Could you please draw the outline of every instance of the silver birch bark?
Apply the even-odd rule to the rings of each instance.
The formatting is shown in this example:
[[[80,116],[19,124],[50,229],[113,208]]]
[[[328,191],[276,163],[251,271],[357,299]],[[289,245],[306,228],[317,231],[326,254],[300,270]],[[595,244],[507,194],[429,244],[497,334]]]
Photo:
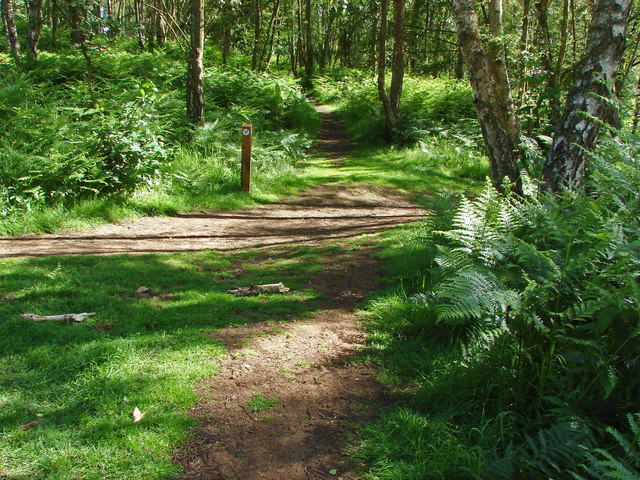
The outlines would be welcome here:
[[[508,82],[505,86],[500,69],[494,69],[482,43],[474,0],[453,0],[453,7],[460,45],[467,65],[477,113],[492,172],[495,187],[501,189],[506,178],[515,184],[513,188],[518,193],[521,189],[518,165],[522,158],[522,152],[519,144],[514,136],[514,127],[517,123],[512,108],[505,104],[505,94],[498,91],[497,83],[503,84],[500,88],[508,88]],[[495,8],[502,10],[501,5]],[[507,65],[503,65],[505,73]],[[493,0],[500,3],[502,0]]]
[[[612,114],[611,104],[617,102],[615,91],[615,79],[621,60],[625,45],[626,32],[632,0],[597,0],[593,12],[592,22],[588,36],[587,52],[582,64],[580,76],[569,93],[564,111],[555,133],[552,145],[547,155],[543,168],[543,175],[546,191],[555,192],[563,188],[575,188],[580,187],[589,156],[589,152],[595,145],[601,125],[609,121]]]

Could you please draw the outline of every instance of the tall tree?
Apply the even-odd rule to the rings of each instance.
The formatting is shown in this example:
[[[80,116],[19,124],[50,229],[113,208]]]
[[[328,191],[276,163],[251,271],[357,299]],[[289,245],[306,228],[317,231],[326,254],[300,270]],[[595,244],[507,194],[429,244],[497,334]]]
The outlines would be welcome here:
[[[580,186],[589,156],[588,151],[594,147],[601,125],[610,121],[613,111],[612,104],[616,104],[615,79],[625,47],[626,32],[632,0],[597,0],[592,16],[592,21],[588,36],[587,52],[583,61],[579,78],[569,93],[564,111],[555,133],[552,145],[547,155],[543,169],[546,191],[554,192],[564,187],[573,188]]]
[[[189,53],[187,79],[187,111],[188,115],[193,122],[200,125],[204,123],[204,79],[203,58],[204,36],[204,0],[190,0],[191,20],[190,51]]]
[[[305,47],[306,58],[305,59],[305,81],[307,86],[311,86],[314,69],[314,53],[312,37],[312,0],[306,0],[305,5]]]
[[[27,0],[28,27],[26,47],[27,55],[35,59],[37,58],[37,47],[40,35],[42,23],[42,0]]]
[[[519,127],[513,109],[503,47],[499,42],[499,37],[492,38],[491,58],[487,55],[481,37],[474,0],[453,0],[454,13],[460,45],[467,64],[473,95],[482,133],[489,159],[494,183],[500,190],[506,178],[515,183],[516,192],[520,190],[520,176],[518,165],[523,156],[519,142]],[[494,35],[499,35],[501,30],[502,0],[492,0],[490,16],[491,28]]]
[[[57,0],[50,0],[50,13],[51,23],[52,41],[55,46],[57,41],[59,20],[59,12]]]
[[[252,70],[257,70],[259,62],[259,55],[261,36],[261,11],[260,0],[254,0],[254,39],[252,55]]]
[[[20,47],[14,19],[14,14],[12,0],[1,0],[1,11],[11,53],[16,58],[20,58]]]
[[[386,49],[388,30],[388,16],[389,0],[381,0],[380,19],[380,27],[378,51],[378,74],[377,83],[379,95],[385,116],[385,129],[387,138],[392,140],[396,133],[397,119],[404,78],[404,12],[405,0],[393,0],[394,10],[394,44],[392,62],[392,77],[389,94],[386,89]]]
[[[143,5],[142,0],[133,0],[134,11],[136,26],[137,37],[138,43],[140,49],[144,49],[144,26],[142,21],[143,15]]]

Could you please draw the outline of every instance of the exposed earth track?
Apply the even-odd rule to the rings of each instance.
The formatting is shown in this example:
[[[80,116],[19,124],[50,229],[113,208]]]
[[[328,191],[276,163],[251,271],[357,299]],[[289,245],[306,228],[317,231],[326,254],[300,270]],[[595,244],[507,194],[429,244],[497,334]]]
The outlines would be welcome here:
[[[294,320],[277,318],[271,324],[259,323],[222,329],[213,336],[227,346],[227,355],[220,360],[220,374],[198,384],[199,401],[191,413],[198,425],[189,442],[175,454],[175,461],[184,466],[183,480],[260,479],[282,480],[355,479],[359,468],[345,455],[348,439],[358,424],[373,419],[386,397],[376,380],[374,366],[357,360],[366,336],[358,324],[356,307],[374,291],[381,267],[374,257],[370,241],[350,242],[365,233],[374,233],[423,218],[426,212],[411,203],[406,196],[369,185],[344,185],[336,183],[315,187],[288,201],[234,212],[211,212],[179,215],[175,217],[152,217],[100,227],[94,230],[50,235],[26,235],[18,237],[0,237],[0,257],[59,255],[138,254],[216,249],[222,251],[251,248],[265,250],[255,261],[267,262],[271,256],[293,254],[295,246],[304,243],[323,245],[339,243],[341,252],[331,259],[325,258],[322,272],[310,275],[310,287],[326,299],[315,314]],[[322,105],[315,105],[323,121],[317,146],[324,157],[339,167],[352,147],[341,120]],[[276,403],[263,410],[251,411],[251,398],[271,399]]]

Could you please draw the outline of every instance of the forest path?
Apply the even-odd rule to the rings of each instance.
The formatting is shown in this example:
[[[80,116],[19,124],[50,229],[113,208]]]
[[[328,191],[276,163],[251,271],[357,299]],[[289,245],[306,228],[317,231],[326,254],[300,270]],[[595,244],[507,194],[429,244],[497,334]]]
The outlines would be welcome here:
[[[296,248],[301,244],[338,247],[333,255],[319,258],[321,269],[308,272],[309,287],[323,298],[316,311],[303,317],[274,318],[274,322],[243,325],[219,330],[212,336],[227,345],[227,353],[220,361],[220,373],[198,384],[199,401],[191,413],[198,425],[191,438],[175,455],[175,462],[184,465],[183,480],[254,479],[288,480],[355,479],[357,468],[345,454],[348,437],[353,433],[356,425],[373,419],[386,397],[376,380],[373,366],[357,359],[367,335],[358,326],[356,306],[374,291],[381,266],[374,256],[372,238],[356,240],[361,234],[378,232],[425,217],[425,211],[411,203],[407,197],[396,192],[365,184],[349,185],[331,183],[309,189],[297,197],[277,204],[259,206],[236,212],[213,212],[180,215],[173,218],[154,217],[104,226],[91,231],[46,235],[0,238],[0,257],[54,255],[173,252],[212,249],[224,251],[252,248],[262,251],[253,261],[267,263],[284,256],[295,261]],[[323,121],[317,148],[330,165],[340,168],[352,146],[340,119],[321,105],[315,105]],[[252,411],[251,404],[267,403],[271,399],[276,403],[262,410]]]
[[[198,423],[198,431],[176,456],[176,461],[185,466],[184,480],[253,479],[288,480],[354,479],[358,468],[345,454],[348,439],[357,425],[374,419],[385,398],[381,386],[377,383],[373,366],[357,359],[366,338],[358,323],[355,307],[374,291],[381,267],[373,255],[372,241],[348,242],[342,238],[378,231],[421,217],[425,214],[401,195],[364,185],[355,187],[335,184],[311,189],[293,204],[315,218],[304,234],[308,241],[320,242],[320,235],[341,248],[334,258],[322,258],[323,267],[320,273],[310,273],[310,287],[326,299],[315,314],[293,320],[278,319],[272,324],[258,323],[219,330],[213,337],[227,345],[227,354],[221,361],[219,375],[198,384],[199,402],[192,412]],[[314,104],[323,121],[317,146],[323,157],[338,168],[353,146],[340,118],[324,106]],[[255,411],[250,407],[259,402],[275,402],[268,409]]]
[[[125,253],[135,254],[180,252],[213,249],[222,251],[321,242],[330,239],[356,237],[362,234],[379,232],[424,217],[424,210],[411,203],[406,196],[390,190],[364,184],[349,185],[331,183],[309,188],[296,197],[278,203],[257,206],[235,212],[217,211],[178,214],[174,217],[144,217],[136,220],[104,225],[92,230],[63,232],[59,234],[27,235],[12,237],[0,237],[0,257],[44,256],[51,255],[95,255]],[[322,119],[317,148],[332,166],[341,167],[344,157],[352,148],[351,140],[346,133],[342,120],[325,106],[313,103]]]

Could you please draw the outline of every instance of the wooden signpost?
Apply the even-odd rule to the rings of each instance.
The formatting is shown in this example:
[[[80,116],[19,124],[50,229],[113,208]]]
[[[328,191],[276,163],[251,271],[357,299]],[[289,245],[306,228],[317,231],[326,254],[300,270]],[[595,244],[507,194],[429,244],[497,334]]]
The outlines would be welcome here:
[[[241,173],[241,190],[244,192],[250,192],[251,186],[251,179],[252,135],[252,124],[248,123],[242,123],[242,150]]]

